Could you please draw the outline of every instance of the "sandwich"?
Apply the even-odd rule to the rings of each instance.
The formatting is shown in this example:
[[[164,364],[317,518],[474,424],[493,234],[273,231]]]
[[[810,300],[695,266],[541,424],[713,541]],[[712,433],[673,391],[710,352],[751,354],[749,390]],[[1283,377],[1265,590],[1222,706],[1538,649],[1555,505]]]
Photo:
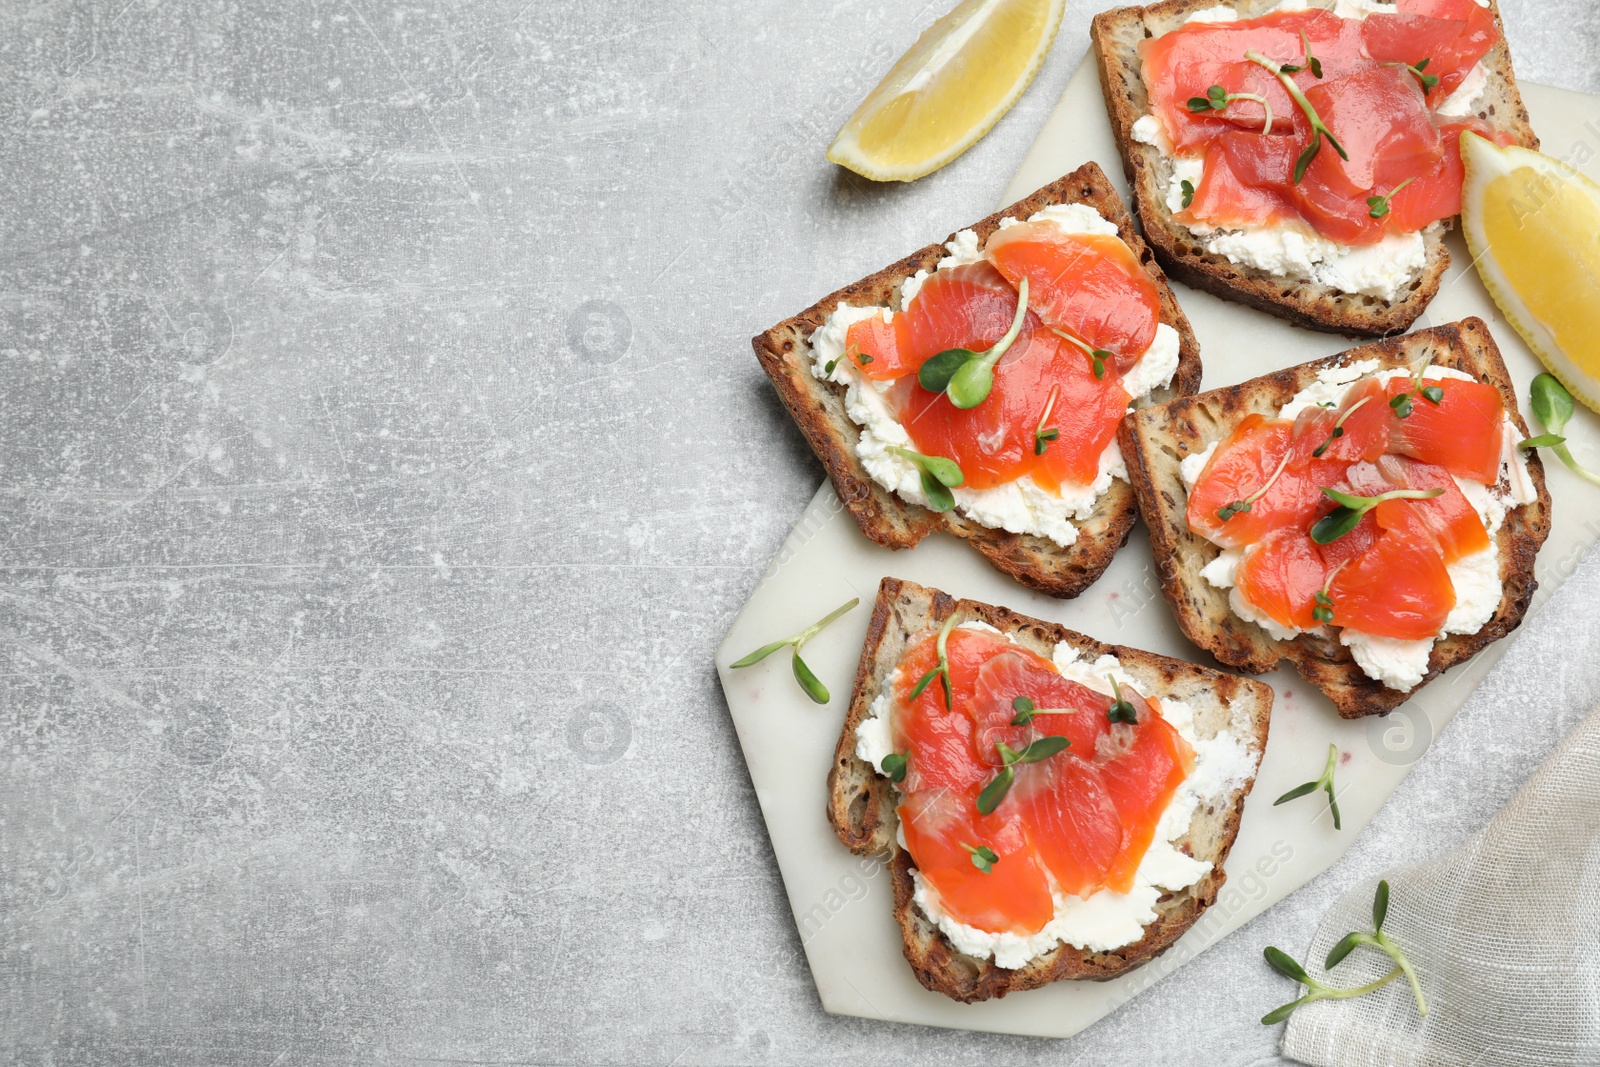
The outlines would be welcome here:
[[[1231,667],[1259,674],[1287,659],[1348,718],[1387,713],[1432,680],[1519,626],[1536,588],[1534,560],[1549,531],[1550,503],[1539,456],[1518,446],[1528,436],[1506,368],[1485,323],[1472,318],[1374,343],[1229,387],[1151,407],[1129,417],[1120,432],[1129,472],[1150,537],[1162,591],[1187,638]]]
[[[964,1003],[985,1000],[1063,980],[1105,980],[1124,974],[1167,949],[1214,902],[1226,876],[1223,869],[1267,739],[1273,693],[1266,684],[1134,649],[1107,645],[1060,626],[887,577],[881,583],[828,783],[828,816],[842,843],[858,854],[888,855],[894,888],[893,911],[910,965],[923,986]]]
[[[1094,18],[1091,34],[1106,104],[1145,237],[1169,274],[1182,282],[1316,329],[1360,337],[1387,335],[1407,330],[1434,297],[1450,259],[1442,237],[1461,208],[1460,136],[1468,130],[1500,143],[1536,148],[1493,0],[1171,0],[1107,11]]]
[[[962,538],[998,569],[1049,595],[1072,598],[1099,577],[1131,529],[1136,510],[1116,441],[1116,426],[1129,408],[1195,392],[1201,373],[1198,345],[1162,274],[1102,171],[1091,162],[1017,203],[825,298],[753,339],[755,354],[866,537],[888,548],[909,548],[937,530]]]

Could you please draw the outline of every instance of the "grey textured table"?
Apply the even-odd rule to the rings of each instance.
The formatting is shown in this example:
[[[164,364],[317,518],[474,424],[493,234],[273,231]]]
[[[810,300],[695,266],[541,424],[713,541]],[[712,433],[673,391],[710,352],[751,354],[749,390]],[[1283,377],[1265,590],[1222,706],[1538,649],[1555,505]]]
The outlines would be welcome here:
[[[992,206],[1082,52],[1092,5],[1072,3],[1055,52],[1022,102],[981,145],[941,173],[907,187],[873,188],[822,161],[830,133],[942,5],[742,3],[712,13],[662,4],[111,3],[7,4],[1,13],[0,504],[0,1045],[15,1064],[800,1063],[896,1058],[915,1063],[1273,1063],[1277,1032],[1253,1021],[1288,992],[1258,959],[1266,942],[1301,949],[1331,898],[1360,877],[1456,843],[1486,819],[1600,691],[1600,565],[1567,560],[1572,577],[1336,869],[1076,1041],[1029,1041],[836,1019],[820,1011],[710,661],[714,646],[821,477],[748,352],[752,332]],[[1503,4],[1520,74],[1569,88],[1600,90],[1592,3]]]

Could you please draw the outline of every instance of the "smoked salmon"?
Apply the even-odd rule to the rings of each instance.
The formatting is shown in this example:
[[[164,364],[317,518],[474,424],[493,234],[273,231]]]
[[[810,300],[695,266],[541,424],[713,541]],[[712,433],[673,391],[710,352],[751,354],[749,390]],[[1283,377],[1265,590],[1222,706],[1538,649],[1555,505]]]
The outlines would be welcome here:
[[[1331,241],[1349,245],[1375,244],[1391,233],[1411,233],[1459,213],[1462,171],[1457,140],[1466,128],[1506,144],[1512,137],[1471,116],[1444,115],[1438,109],[1501,37],[1493,17],[1473,0],[1399,0],[1396,10],[1347,19],[1319,9],[1277,13],[1229,22],[1193,22],[1141,44],[1141,68],[1152,111],[1177,155],[1203,158],[1205,169],[1178,221],[1217,227],[1256,227],[1297,220]],[[1306,112],[1274,72],[1246,55],[1250,51],[1284,70],[1342,151],[1317,136]],[[1223,107],[1205,105],[1214,87],[1221,87]],[[1315,140],[1322,146],[1304,164]]]
[[[958,626],[946,639],[950,692],[948,704],[940,682],[931,682],[913,699],[917,683],[939,664],[936,635],[923,634],[902,653],[892,694],[892,736],[907,760],[900,813],[911,858],[947,913],[982,930],[1023,934],[1037,932],[1053,916],[1052,888],[1067,896],[1087,897],[1103,889],[1127,892],[1173,795],[1193,768],[1194,754],[1181,734],[1160,715],[1159,706],[1125,685],[1117,690],[1133,711],[1133,721],[1111,721],[1116,698],[1062,675],[1051,661],[990,631]],[[1005,752],[1018,753],[1045,736],[1066,739],[1065,748],[1046,759],[1007,766]],[[979,814],[978,797],[984,786],[1005,772],[1015,776],[1010,790],[988,814]],[[989,848],[999,858],[986,870],[972,859],[976,848]]]
[[[1241,550],[1233,581],[1251,607],[1282,627],[1305,632],[1327,624],[1378,637],[1417,640],[1438,636],[1457,598],[1448,565],[1491,548],[1489,532],[1456,478],[1493,486],[1499,478],[1504,412],[1498,389],[1478,381],[1401,374],[1382,381],[1370,377],[1353,383],[1336,403],[1304,408],[1293,421],[1250,414],[1217,447],[1190,493],[1188,512],[1190,527],[1220,546]],[[1429,498],[1387,498],[1368,507],[1353,528],[1324,544],[1313,539],[1315,523],[1340,507],[1323,488],[1369,501],[1401,491],[1431,492]],[[1230,502],[1250,498],[1276,474],[1271,490],[1253,500],[1248,511],[1227,517]]]
[[[987,490],[1029,476],[1048,492],[1092,484],[1099,475],[1100,459],[1130,401],[1121,378],[1150,348],[1159,323],[1159,299],[1155,284],[1126,244],[1115,235],[1067,233],[1050,221],[1016,223],[991,235],[981,260],[934,271],[897,315],[870,315],[847,328],[844,356],[860,376],[887,389],[886,398],[919,453],[951,459],[961,468],[965,488]],[[1016,337],[992,369],[993,384],[987,398],[971,408],[957,407],[946,393],[922,387],[918,372],[929,359],[951,350],[987,353],[1006,336],[1018,314],[1018,284],[1026,277],[1030,286],[1029,303]]]

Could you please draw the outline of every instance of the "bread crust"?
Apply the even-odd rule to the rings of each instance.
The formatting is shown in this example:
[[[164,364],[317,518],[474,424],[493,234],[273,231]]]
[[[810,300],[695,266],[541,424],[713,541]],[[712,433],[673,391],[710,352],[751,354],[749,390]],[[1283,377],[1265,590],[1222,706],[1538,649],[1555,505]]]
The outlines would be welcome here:
[[[1273,692],[1266,684],[1128,647],[1104,644],[1066,628],[980,602],[957,600],[938,590],[890,577],[882,579],[828,781],[828,818],[841,842],[859,855],[888,854],[895,892],[894,917],[901,930],[906,958],[923,986],[965,1003],[985,1000],[1063,980],[1107,980],[1123,974],[1165,951],[1213,904],[1227,877],[1222,867],[1237,835],[1244,800],[1254,783],[1254,776],[1224,804],[1202,806],[1178,846],[1213,863],[1213,870],[1189,889],[1166,895],[1156,904],[1157,917],[1139,941],[1110,952],[1093,952],[1062,945],[1014,970],[960,953],[913,903],[912,859],[896,841],[895,787],[855,754],[856,730],[911,639],[933,628],[952,613],[993,626],[1046,657],[1058,642],[1067,641],[1088,658],[1114,654],[1147,695],[1184,699],[1213,718],[1240,709],[1249,721],[1250,741],[1259,758],[1267,742]]]
[[[1075,597],[1098,578],[1130,533],[1137,508],[1127,482],[1115,478],[1088,519],[1078,524],[1078,540],[1066,549],[1040,536],[1011,533],[975,523],[954,511],[938,513],[904,501],[872,480],[855,453],[860,430],[844,410],[845,385],[816,379],[810,369],[809,338],[840,304],[898,306],[901,283],[920,270],[933,271],[947,252],[942,243],[929,245],[895,263],[823,298],[811,307],[752,339],[755,355],[825,469],[840,499],[870,540],[893,549],[909,548],[940,529],[964,539],[996,568],[1029,587],[1060,598]],[[1151,251],[1135,231],[1131,217],[1098,165],[1089,163],[1010,206],[968,227],[984,242],[1004,217],[1024,218],[1051,204],[1085,203],[1113,223],[1155,283],[1160,297],[1160,320],[1176,330],[1180,339],[1180,360],[1171,384],[1135,406],[1196,392],[1201,372],[1198,343]]]
[[[1369,359],[1379,360],[1380,369],[1417,366],[1425,356],[1437,365],[1458,369],[1496,387],[1509,415],[1524,437],[1529,431],[1519,412],[1513,384],[1486,324],[1476,317],[1366,345],[1242,383],[1147,409],[1127,418],[1119,431],[1129,473],[1150,538],[1162,591],[1187,638],[1229,666],[1253,673],[1265,672],[1288,659],[1303,677],[1323,691],[1345,719],[1388,713],[1450,667],[1467,660],[1520,625],[1537,587],[1534,570],[1537,553],[1549,533],[1550,503],[1542,462],[1535,452],[1525,453],[1537,500],[1511,509],[1495,538],[1500,552],[1503,597],[1495,614],[1477,634],[1447,636],[1434,645],[1427,675],[1413,690],[1397,691],[1367,677],[1335,637],[1309,632],[1283,642],[1231,612],[1226,592],[1211,586],[1199,573],[1222,550],[1187,527],[1187,492],[1178,470],[1181,460],[1223,438],[1250,412],[1271,416],[1326,368]]]
[[[1417,282],[1399,301],[1387,302],[1233,263],[1224,256],[1203,250],[1186,227],[1174,220],[1165,203],[1162,180],[1170,166],[1157,148],[1132,139],[1133,122],[1149,111],[1137,43],[1174,29],[1196,11],[1221,5],[1234,7],[1244,17],[1254,17],[1276,6],[1266,0],[1168,0],[1144,7],[1126,7],[1103,12],[1092,21],[1091,36],[1107,110],[1143,232],[1159,261],[1172,277],[1191,286],[1286,319],[1305,328],[1357,337],[1385,336],[1408,330],[1437,293],[1451,257],[1443,242],[1450,222],[1437,223],[1425,230],[1426,264]],[[1525,147],[1538,148],[1515,78],[1501,24],[1502,38],[1482,60],[1492,72],[1492,88],[1481,102],[1478,115],[1490,125],[1510,133]],[[1501,20],[1495,0],[1490,0],[1490,11],[1499,26]]]

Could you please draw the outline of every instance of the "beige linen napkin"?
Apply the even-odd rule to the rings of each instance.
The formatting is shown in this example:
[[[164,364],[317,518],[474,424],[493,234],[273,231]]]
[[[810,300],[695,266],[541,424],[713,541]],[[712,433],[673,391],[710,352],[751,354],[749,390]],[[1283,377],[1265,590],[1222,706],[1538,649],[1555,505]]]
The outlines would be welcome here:
[[[1389,874],[1391,900],[1384,930],[1416,965],[1431,1012],[1423,1019],[1403,978],[1363,998],[1310,1004],[1291,1016],[1282,1044],[1283,1055],[1316,1067],[1423,1067],[1600,1065],[1600,709],[1594,710],[1576,727],[1510,802],[1471,841],[1441,858]],[[1388,957],[1368,947],[1359,948],[1327,976],[1320,967],[1330,948],[1348,931],[1370,929],[1374,881],[1347,893],[1322,921],[1306,959],[1312,975],[1332,985],[1351,987],[1379,978],[1393,967]]]

